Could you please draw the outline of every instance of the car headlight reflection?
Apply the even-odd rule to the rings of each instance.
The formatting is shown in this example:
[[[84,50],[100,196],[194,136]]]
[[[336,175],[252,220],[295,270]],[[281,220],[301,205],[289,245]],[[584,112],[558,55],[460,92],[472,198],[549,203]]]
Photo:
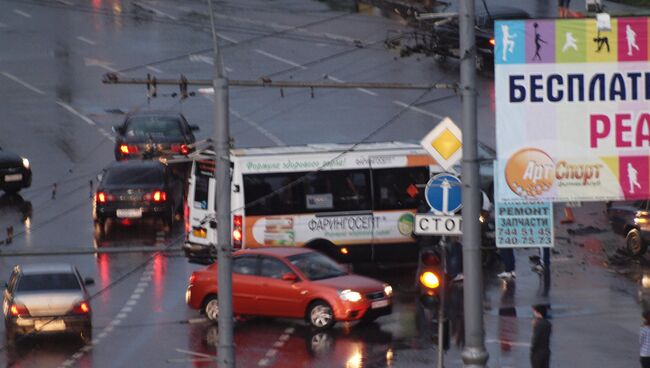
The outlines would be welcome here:
[[[22,158],[22,163],[25,169],[29,169],[30,167],[30,163],[28,159],[26,158]]]
[[[347,290],[340,291],[339,294],[340,298],[345,301],[356,302],[360,301],[362,297],[361,298],[361,294],[355,291],[349,290],[351,289],[345,289]]]
[[[386,284],[384,286],[384,292],[386,296],[391,296],[393,292],[393,288],[390,285]]]

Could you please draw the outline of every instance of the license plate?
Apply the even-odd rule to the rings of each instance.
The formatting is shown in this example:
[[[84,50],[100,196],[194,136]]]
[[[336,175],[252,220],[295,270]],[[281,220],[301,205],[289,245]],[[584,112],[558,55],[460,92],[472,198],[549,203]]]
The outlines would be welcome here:
[[[13,174],[5,175],[4,180],[5,178],[5,182],[9,182],[20,181],[22,180],[22,174],[18,173],[20,174]]]
[[[117,209],[116,214],[117,218],[141,218],[142,216],[142,209]]]
[[[37,331],[64,331],[66,328],[64,320],[56,319],[54,320],[35,321],[35,325],[34,326]]]
[[[385,307],[389,305],[389,300],[381,300],[377,301],[373,301],[371,304],[371,308],[373,309]]]

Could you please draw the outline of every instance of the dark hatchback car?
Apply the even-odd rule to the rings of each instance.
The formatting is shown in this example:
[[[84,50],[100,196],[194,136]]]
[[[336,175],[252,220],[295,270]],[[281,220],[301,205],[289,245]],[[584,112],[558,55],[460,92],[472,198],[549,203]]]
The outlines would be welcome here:
[[[494,33],[494,21],[508,19],[526,19],[530,18],[530,14],[521,9],[506,7],[491,7],[487,9],[477,7],[475,26],[476,52],[476,70],[483,71],[491,70],[494,65],[494,48],[495,44]],[[460,53],[459,32],[458,16],[454,16],[440,20],[434,23],[432,40],[434,53],[443,56],[458,58]]]
[[[8,193],[16,193],[22,189],[31,187],[32,175],[30,164],[28,159],[20,156],[17,154],[0,148],[0,189]]]
[[[5,329],[8,343],[14,343],[17,337],[28,334],[60,333],[65,332],[79,334],[86,344],[92,340],[92,319],[90,298],[85,286],[94,284],[94,280],[90,278],[83,279],[76,268],[68,264],[32,264],[15,266],[4,291],[3,302],[3,310],[5,322]]]
[[[191,144],[195,142],[193,131],[199,130],[198,126],[189,124],[184,116],[178,112],[166,111],[144,111],[128,114],[124,122],[113,129],[116,134],[115,154],[116,160],[125,160],[133,158],[147,158],[179,154],[186,155],[192,151]]]
[[[616,202],[608,204],[607,212],[607,216],[614,232],[623,235],[626,240],[626,248],[629,254],[633,256],[640,257],[645,253],[650,242],[650,200],[644,200]]]
[[[170,233],[177,213],[182,213],[183,195],[183,184],[181,178],[174,174],[171,169],[158,161],[148,160],[129,161],[115,162],[107,167],[104,171],[94,197],[93,206],[93,218],[95,225],[95,235],[100,238],[110,235],[110,227],[116,223],[124,225],[129,225],[134,222],[152,221],[157,224],[161,222],[165,232]]]

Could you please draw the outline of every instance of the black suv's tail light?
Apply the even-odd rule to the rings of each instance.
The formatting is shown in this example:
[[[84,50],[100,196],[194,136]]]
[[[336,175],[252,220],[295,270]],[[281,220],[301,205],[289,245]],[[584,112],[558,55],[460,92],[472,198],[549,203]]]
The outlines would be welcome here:
[[[86,314],[90,313],[90,304],[86,301],[81,301],[74,306],[72,312],[74,314]]]
[[[10,308],[10,312],[12,316],[16,317],[23,316],[29,316],[29,312],[27,308],[23,305],[21,304],[13,303]]]

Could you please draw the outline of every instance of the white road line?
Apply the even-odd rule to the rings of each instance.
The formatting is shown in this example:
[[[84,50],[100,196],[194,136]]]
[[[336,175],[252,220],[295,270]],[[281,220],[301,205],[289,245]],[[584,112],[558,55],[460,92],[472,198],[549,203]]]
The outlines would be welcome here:
[[[7,72],[2,72],[1,74],[19,84],[30,90],[39,94],[43,95],[46,93],[45,92],[33,86],[26,82],[11,74]]]
[[[284,346],[284,342],[282,341],[277,341],[273,344],[274,348],[280,348]]]
[[[79,112],[69,105],[61,101],[56,101],[57,104],[65,109],[74,115],[80,118],[90,125],[92,126],[96,126],[96,123],[92,120]]]
[[[364,88],[357,88],[358,91],[374,96],[378,96],[378,94]],[[327,75],[326,78],[338,83],[345,83],[345,81],[330,75]]]
[[[17,14],[18,14],[26,18],[32,18],[32,16],[28,13],[25,12],[18,9],[14,9],[13,11]]]
[[[121,312],[127,313],[132,311],[133,310],[132,307],[128,306],[124,306],[121,310]]]
[[[126,304],[126,305],[133,306],[137,304],[137,300],[136,300],[131,299],[127,301]]]
[[[410,106],[410,105],[404,102],[396,100],[393,101],[394,105],[395,104],[422,114],[439,119],[443,119],[444,117],[440,115],[430,112],[414,106]]]
[[[102,339],[107,336],[107,332],[104,332],[100,333],[97,337],[97,339]]]
[[[84,346],[81,350],[81,352],[85,353],[93,349],[92,345],[88,345]]]
[[[161,11],[156,8],[152,7],[149,5],[144,4],[140,2],[134,2],[133,5],[140,7],[153,13],[157,16],[166,17],[172,20],[176,21],[178,19],[177,18],[173,16]]]
[[[292,327],[290,327],[284,330],[286,331],[283,331],[287,334],[291,334],[296,330]]]
[[[222,34],[218,34],[217,37],[232,43],[234,44],[238,44],[238,41],[230,37],[226,36],[225,36]]]
[[[131,300],[135,300],[140,299],[141,295],[142,294],[139,294],[135,293],[131,295],[130,298]]]
[[[147,65],[149,66],[146,66],[146,68],[156,73],[158,73],[162,74],[163,72],[163,71],[155,67],[151,66]]]
[[[223,68],[228,72],[233,72],[233,69],[229,67],[228,68],[227,66]]]
[[[127,314],[122,312],[122,313],[117,314],[115,318],[119,319],[123,319],[127,317]]]
[[[206,358],[214,358],[214,356],[213,355],[209,355],[193,351],[177,348],[178,349],[174,349],[178,352],[190,355],[195,356]]]
[[[72,2],[64,0],[58,0],[56,1],[65,5],[70,6],[75,5]]]
[[[206,318],[195,318],[193,319],[189,319],[188,322],[190,324],[195,324],[207,322],[209,320]]]
[[[135,289],[134,292],[135,293],[140,293],[144,292],[144,288],[140,287],[139,287]]]
[[[255,49],[254,51],[262,55],[266,56],[270,58],[287,64],[296,67],[298,67],[304,70],[307,69],[307,68],[299,64],[287,59],[278,56],[259,49]]]
[[[96,45],[96,42],[93,41],[89,39],[82,36],[77,36],[77,39],[90,45]]]
[[[268,358],[264,358],[262,359],[258,362],[258,366],[267,366],[269,364],[270,360]]]
[[[273,357],[277,354],[277,350],[275,349],[269,349],[266,354],[266,357],[272,358]]]
[[[368,94],[372,96],[378,96],[378,94],[372,91],[368,90],[364,88],[357,88],[358,91]]]
[[[147,287],[148,285],[148,283],[146,282],[139,282],[136,286],[136,287],[141,288]]]
[[[259,131],[259,132],[279,146],[286,146],[286,144],[279,138],[267,130],[257,123],[243,116],[238,112],[231,108],[231,113],[236,117],[252,126]]]

